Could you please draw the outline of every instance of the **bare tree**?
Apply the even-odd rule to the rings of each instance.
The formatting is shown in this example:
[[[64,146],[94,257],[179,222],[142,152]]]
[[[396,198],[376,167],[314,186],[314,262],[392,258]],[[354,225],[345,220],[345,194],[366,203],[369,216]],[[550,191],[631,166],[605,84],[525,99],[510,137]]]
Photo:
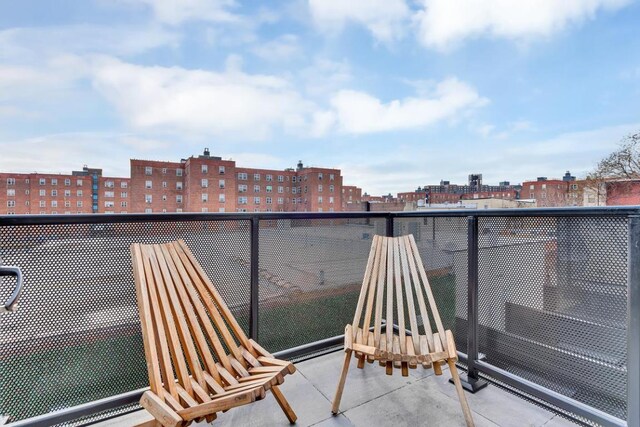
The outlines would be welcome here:
[[[605,179],[640,179],[640,132],[624,137],[620,144],[620,148],[613,152],[607,157],[599,162],[593,175]]]
[[[615,182],[616,190],[623,192],[631,191],[633,185],[632,181],[640,179],[640,132],[636,132],[628,135],[623,138],[618,149],[599,162],[596,168],[586,177],[585,190],[596,197],[597,205],[605,202],[607,197],[607,187]]]

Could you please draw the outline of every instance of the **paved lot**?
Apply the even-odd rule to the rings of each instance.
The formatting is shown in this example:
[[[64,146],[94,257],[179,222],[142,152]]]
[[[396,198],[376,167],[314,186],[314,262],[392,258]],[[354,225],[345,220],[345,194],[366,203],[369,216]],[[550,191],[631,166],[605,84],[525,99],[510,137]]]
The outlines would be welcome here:
[[[297,426],[364,426],[368,427],[387,426],[465,426],[464,421],[453,386],[448,383],[448,369],[440,376],[433,375],[433,371],[420,368],[410,371],[410,377],[402,377],[397,370],[392,377],[385,376],[384,369],[375,364],[366,364],[364,370],[357,369],[354,361],[351,365],[341,405],[341,413],[337,416],[331,416],[330,408],[342,363],[344,353],[337,352],[297,364],[298,372],[287,378],[281,388],[299,417]],[[477,426],[518,426],[570,427],[575,425],[569,421],[494,386],[490,385],[475,395],[466,394]],[[273,397],[269,395],[264,400],[220,414],[213,426],[289,426],[288,422]],[[119,418],[99,423],[99,427],[129,426],[151,418],[145,411],[139,411]]]

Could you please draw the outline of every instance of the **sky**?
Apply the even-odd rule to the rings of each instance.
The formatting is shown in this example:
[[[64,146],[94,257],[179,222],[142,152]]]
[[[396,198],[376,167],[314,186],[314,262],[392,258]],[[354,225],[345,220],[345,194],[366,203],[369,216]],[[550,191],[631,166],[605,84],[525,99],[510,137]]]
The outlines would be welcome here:
[[[284,169],[302,160],[305,165],[341,168],[345,185],[358,185],[371,194],[393,194],[446,180],[463,184],[470,173],[483,173],[485,183],[520,182],[541,176],[560,177],[568,170],[580,178],[588,173],[630,133],[640,131],[640,0],[285,0],[279,1],[193,0],[0,0],[0,171],[68,173],[85,165],[102,168],[108,176],[129,176],[129,158],[177,161],[210,148],[211,153],[245,167]]]

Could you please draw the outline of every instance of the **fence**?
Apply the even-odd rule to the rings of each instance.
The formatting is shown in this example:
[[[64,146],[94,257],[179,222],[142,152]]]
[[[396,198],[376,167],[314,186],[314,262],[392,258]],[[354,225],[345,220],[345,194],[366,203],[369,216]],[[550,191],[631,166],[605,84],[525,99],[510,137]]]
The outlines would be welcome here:
[[[185,239],[247,332],[281,357],[300,358],[340,345],[344,325],[351,320],[373,236],[414,234],[446,327],[452,329],[471,380],[485,376],[587,422],[616,425],[639,425],[638,405],[640,374],[639,350],[640,210],[625,208],[593,208],[381,213],[280,213],[49,216],[0,216],[0,265],[19,265],[25,279],[18,312],[0,315],[0,414],[11,415],[18,425],[82,424],[133,409],[147,380],[128,245]],[[12,292],[13,278],[0,276],[0,296]]]

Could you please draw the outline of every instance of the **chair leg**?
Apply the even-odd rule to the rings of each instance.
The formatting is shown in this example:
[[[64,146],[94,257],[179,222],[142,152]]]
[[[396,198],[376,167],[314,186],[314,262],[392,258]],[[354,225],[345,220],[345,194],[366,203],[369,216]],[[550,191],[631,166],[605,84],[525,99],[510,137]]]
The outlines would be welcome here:
[[[278,386],[271,386],[271,390],[276,400],[288,419],[291,424],[295,424],[296,420],[297,420],[297,416],[280,390]]]
[[[337,415],[339,411],[339,407],[347,375],[352,354],[352,350],[345,350],[345,357],[343,366],[340,378],[338,383],[336,392],[332,406],[332,413]]]
[[[471,413],[471,411],[468,405],[460,379],[455,363],[454,359],[448,359],[447,362],[449,366],[452,378],[454,382],[457,393],[462,409],[467,426],[468,427],[474,427],[474,422]]]

